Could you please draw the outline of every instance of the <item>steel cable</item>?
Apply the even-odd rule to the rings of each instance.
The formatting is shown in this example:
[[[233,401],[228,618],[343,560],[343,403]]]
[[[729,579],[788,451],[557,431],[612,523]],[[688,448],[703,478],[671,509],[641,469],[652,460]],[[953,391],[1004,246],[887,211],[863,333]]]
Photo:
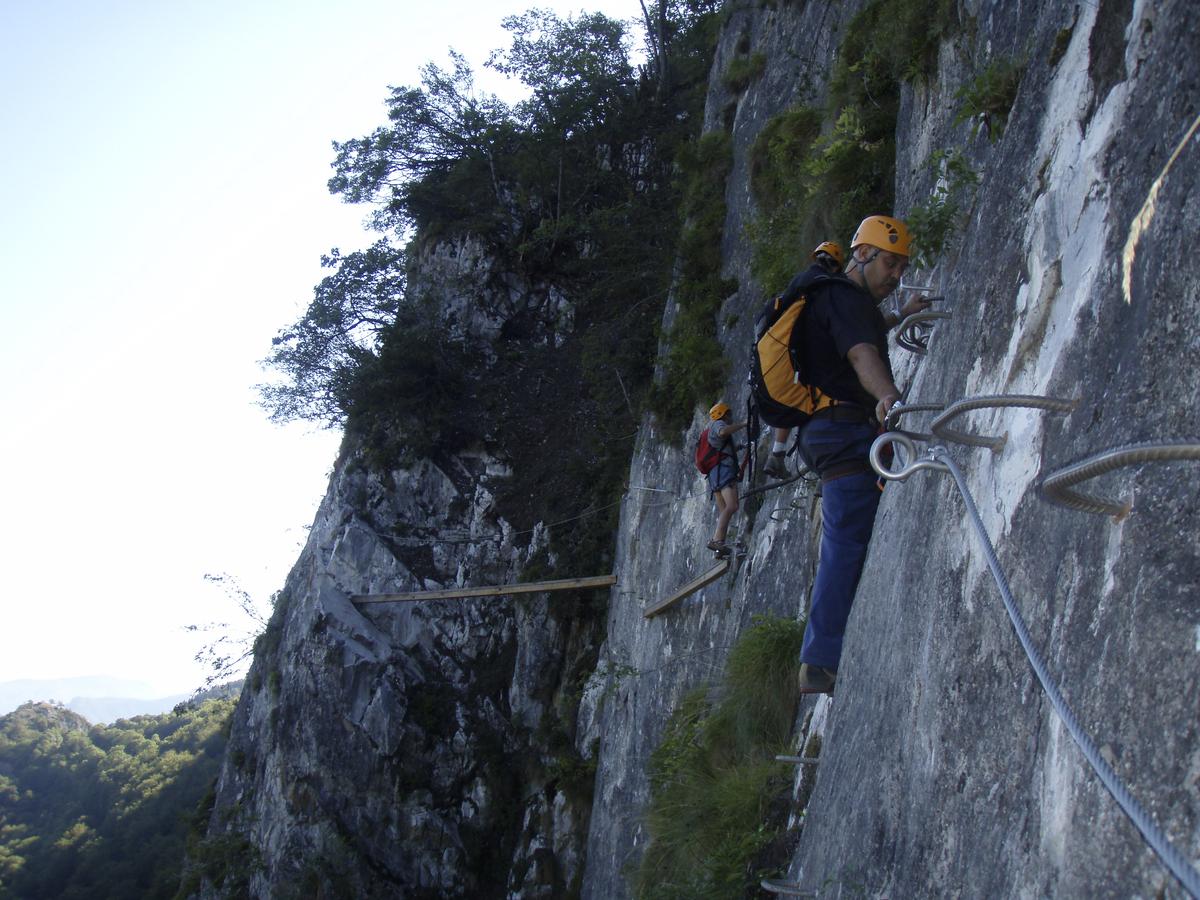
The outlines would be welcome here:
[[[1057,687],[1051,680],[1048,668],[1033,644],[1032,638],[1016,605],[992,544],[960,470],[943,447],[938,446],[929,449],[930,457],[943,465],[951,473],[962,496],[978,538],[983,546],[985,556],[1020,642],[1052,706],[1094,770],[1118,804],[1168,868],[1195,900],[1200,900],[1200,872],[1187,862],[1140,806],[1103,757],[1094,743],[1085,733]]]
[[[931,322],[942,319],[952,319],[952,314],[948,312],[923,312],[913,314],[904,319],[900,330],[896,336],[896,342],[900,347],[922,356],[928,353],[928,341],[932,327]]]
[[[1113,515],[1118,522],[1128,514],[1132,506],[1132,501],[1109,500],[1089,493],[1073,490],[1072,486],[1120,467],[1154,461],[1189,459],[1200,459],[1200,442],[1190,440],[1177,442],[1158,442],[1134,444],[1112,448],[1052,472],[1043,479],[1042,489],[1047,499],[1055,504],[1080,511]]]

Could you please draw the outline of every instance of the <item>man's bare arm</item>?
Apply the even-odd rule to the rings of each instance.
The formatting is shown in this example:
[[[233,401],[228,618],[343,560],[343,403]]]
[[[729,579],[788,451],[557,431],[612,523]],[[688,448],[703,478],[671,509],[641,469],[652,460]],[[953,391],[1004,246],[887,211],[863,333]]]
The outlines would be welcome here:
[[[864,342],[851,347],[847,357],[864,389],[878,400],[875,411],[879,422],[884,421],[888,411],[901,396],[890,376],[877,348],[873,344]]]

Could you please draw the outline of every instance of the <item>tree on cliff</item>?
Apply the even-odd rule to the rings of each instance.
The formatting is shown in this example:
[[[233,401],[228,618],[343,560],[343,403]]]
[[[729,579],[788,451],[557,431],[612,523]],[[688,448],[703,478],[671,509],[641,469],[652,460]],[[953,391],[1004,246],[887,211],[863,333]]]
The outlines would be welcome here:
[[[503,22],[513,38],[510,48],[493,52],[486,65],[521,80],[531,97],[511,108],[492,95],[476,93],[473,74],[463,58],[452,52],[450,69],[424,65],[419,86],[394,88],[387,102],[389,123],[362,138],[337,143],[329,189],[347,202],[373,204],[372,227],[392,235],[365,251],[342,255],[336,250],[322,260],[334,273],[322,280],[304,317],[278,333],[265,364],[283,377],[262,389],[263,404],[275,420],[307,419],[340,426],[361,396],[362,374],[380,362],[387,332],[399,315],[422,321],[422,337],[438,350],[432,369],[446,370],[453,361],[444,330],[421,302],[407,294],[406,271],[422,248],[465,234],[481,239],[500,270],[569,285],[572,297],[586,294],[620,310],[625,295],[636,303],[652,296],[660,305],[676,246],[678,200],[672,169],[675,148],[697,125],[695,83],[707,67],[680,58],[672,68],[687,75],[668,92],[648,90],[648,74],[636,72],[629,59],[629,35],[624,24],[595,13],[563,20],[546,11],[534,10]],[[696,49],[680,36],[699,22],[712,3],[668,4],[673,44],[695,56]]]
[[[512,492],[499,497],[504,516],[524,528],[608,507],[620,485],[630,446],[594,436],[616,414],[640,415],[653,374],[663,309],[679,244],[682,188],[676,156],[698,133],[715,34],[716,2],[685,0],[647,9],[649,21],[666,18],[651,47],[671,63],[637,70],[631,62],[627,25],[594,13],[564,19],[537,9],[505,20],[512,44],[491,54],[487,66],[520,79],[531,94],[513,107],[475,90],[473,74],[461,56],[452,55],[450,68],[425,65],[418,85],[393,89],[387,101],[388,123],[362,138],[336,143],[330,191],[348,202],[372,204],[371,226],[388,236],[366,252],[325,257],[332,274],[322,280],[304,317],[278,334],[267,364],[283,377],[262,391],[263,404],[277,420],[300,418],[347,427],[381,466],[451,449],[488,435],[518,460]],[[434,249],[466,243],[482,251],[485,284],[471,286],[470,304],[503,325],[498,344],[489,344],[458,327],[450,315],[452,290],[421,270]],[[610,541],[577,533],[557,556],[560,566],[603,567]],[[553,385],[554,400],[531,402],[539,385]],[[588,521],[576,528],[606,533],[611,522]]]

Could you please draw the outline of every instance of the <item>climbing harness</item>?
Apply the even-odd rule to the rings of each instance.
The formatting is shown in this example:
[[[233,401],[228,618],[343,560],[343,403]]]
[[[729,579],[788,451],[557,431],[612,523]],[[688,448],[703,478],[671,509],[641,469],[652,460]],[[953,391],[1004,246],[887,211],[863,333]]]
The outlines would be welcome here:
[[[939,439],[972,446],[987,447],[995,453],[1002,451],[1007,443],[1008,435],[997,438],[975,436],[948,427],[950,421],[968,411],[983,408],[1011,407],[1034,408],[1060,413],[1070,413],[1080,401],[1030,395],[983,395],[958,401],[947,408],[931,425],[932,432]]]
[[[925,456],[917,459],[915,443],[901,432],[888,432],[877,438],[869,452],[873,467],[884,479],[904,481],[916,471],[927,470],[951,473],[962,497],[972,524],[1019,640],[1053,708],[1106,788],[1163,862],[1195,900],[1200,900],[1200,872],[1190,865],[1143,810],[1103,757],[1094,743],[1086,734],[1053,681],[1045,662],[1033,644],[1032,638],[1017,607],[993,546],[962,474],[944,446],[929,447]],[[882,466],[882,447],[898,441],[908,450],[912,460],[899,471],[893,472]]]
[[[896,337],[896,342],[900,347],[922,356],[928,353],[928,342],[933,329],[932,323],[938,320],[952,318],[952,313],[927,311],[913,314],[902,320],[901,328]]]
[[[1057,470],[1044,478],[1042,488],[1047,499],[1055,504],[1080,511],[1111,515],[1118,523],[1128,514],[1132,506],[1132,500],[1111,500],[1071,489],[1074,485],[1120,467],[1152,461],[1164,461],[1186,459],[1200,459],[1200,441],[1191,440],[1178,442],[1155,442],[1126,445],[1109,449]]]

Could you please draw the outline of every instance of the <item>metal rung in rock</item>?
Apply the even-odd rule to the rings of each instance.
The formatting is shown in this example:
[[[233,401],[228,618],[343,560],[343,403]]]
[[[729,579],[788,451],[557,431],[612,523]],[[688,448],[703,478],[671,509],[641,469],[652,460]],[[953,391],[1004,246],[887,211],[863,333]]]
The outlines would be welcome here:
[[[647,618],[653,617],[675,605],[685,598],[718,578],[730,569],[730,559],[726,557],[702,575],[682,587],[666,598],[644,610],[643,615]]]
[[[616,582],[616,575],[607,575],[574,579],[566,579],[510,585],[447,589],[431,591],[376,595],[355,595],[351,597],[352,602],[358,603],[411,602],[425,600],[455,599],[545,592],[572,589],[581,589],[610,586]]]
[[[774,879],[764,879],[761,883],[762,888],[771,893],[795,897],[816,899],[818,895],[816,891],[800,888],[797,882]]]

